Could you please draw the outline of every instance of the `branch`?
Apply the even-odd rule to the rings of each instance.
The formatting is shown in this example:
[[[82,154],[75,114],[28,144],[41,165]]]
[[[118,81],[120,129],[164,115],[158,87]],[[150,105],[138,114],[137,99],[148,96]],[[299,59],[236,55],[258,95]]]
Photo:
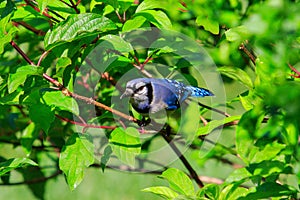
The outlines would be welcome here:
[[[168,133],[166,134],[162,133],[163,134],[161,134],[165,140],[170,146],[176,154],[180,159],[189,172],[191,177],[195,180],[199,187],[199,188],[203,188],[204,186],[203,182],[199,179],[199,177],[196,172],[184,156],[176,146],[168,135],[169,133],[170,135],[170,131],[167,127],[167,132]]]
[[[27,185],[34,184],[38,183],[45,182],[48,180],[53,178],[63,173],[61,172],[63,171],[59,170],[58,171],[51,175],[47,177],[42,177],[34,179],[22,181],[23,182],[7,183],[0,183],[0,186],[15,185],[21,185],[25,184]]]
[[[139,123],[139,120],[131,116],[125,114],[121,112],[103,104],[94,100],[94,99],[82,96],[75,93],[71,92],[60,83],[56,80],[51,77],[45,73],[43,73],[43,78],[45,79],[57,87],[64,95],[72,97],[75,99],[81,100],[84,101],[89,104],[92,104],[103,109],[119,116],[130,121],[137,123]],[[22,50],[12,41],[10,43],[18,52],[29,64],[36,66]]]
[[[288,62],[288,65],[293,72],[297,74],[298,75],[291,74],[292,77],[296,78],[300,78],[300,72],[294,67],[290,64]]]
[[[39,36],[43,36],[47,33],[43,32],[45,31],[39,30],[35,28],[23,21],[17,21],[19,22],[14,21],[12,22],[16,25],[14,26],[20,25],[36,34],[37,35]]]
[[[35,65],[34,64],[30,59],[19,47],[13,40],[11,41],[10,42],[10,43],[16,50],[26,61],[28,63],[31,65]]]

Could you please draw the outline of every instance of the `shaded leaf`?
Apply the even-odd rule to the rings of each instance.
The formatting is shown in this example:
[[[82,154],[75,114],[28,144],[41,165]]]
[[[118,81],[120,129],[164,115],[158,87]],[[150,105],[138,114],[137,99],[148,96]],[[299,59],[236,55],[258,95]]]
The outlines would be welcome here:
[[[287,195],[295,195],[299,192],[293,188],[290,188],[284,185],[281,185],[277,183],[273,182],[266,182],[256,187],[254,192],[249,193],[247,196],[238,198],[238,200],[242,200],[259,199],[263,199],[273,197],[281,197]]]
[[[236,141],[237,151],[239,155],[245,163],[249,164],[249,155],[252,150],[251,154],[255,154],[254,151],[257,151],[257,147],[254,146],[254,140],[253,140],[255,133],[260,126],[261,123],[264,117],[263,112],[260,108],[259,106],[255,108],[244,113],[238,124],[236,131]]]
[[[48,131],[52,122],[54,121],[55,117],[55,116],[53,112],[50,107],[44,104],[35,104],[29,107],[29,115],[31,119],[35,124],[40,126],[45,132],[46,133],[48,133]]]
[[[101,158],[101,168],[104,173],[104,170],[109,160],[112,153],[112,151],[111,146],[107,146],[104,150],[103,156]]]
[[[32,147],[33,142],[38,138],[39,132],[38,128],[37,130],[34,123],[31,123],[23,130],[21,140],[21,144],[26,154],[29,155],[31,153]]]
[[[236,80],[240,82],[250,89],[253,89],[253,84],[251,79],[247,73],[241,69],[233,67],[225,66],[217,68],[218,70],[221,74],[233,79],[234,80]]]
[[[66,176],[68,184],[71,190],[73,190],[80,184],[84,177],[84,169],[94,163],[94,148],[93,144],[92,139],[89,135],[80,135],[76,133],[69,138],[64,146],[60,155],[59,162],[59,166]]]

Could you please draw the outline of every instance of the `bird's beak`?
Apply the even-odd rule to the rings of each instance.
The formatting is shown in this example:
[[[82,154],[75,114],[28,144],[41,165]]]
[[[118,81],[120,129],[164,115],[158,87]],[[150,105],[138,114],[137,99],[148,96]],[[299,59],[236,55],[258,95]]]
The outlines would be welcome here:
[[[120,96],[120,100],[121,99],[132,96],[133,93],[132,90],[130,90],[126,89],[124,93]]]

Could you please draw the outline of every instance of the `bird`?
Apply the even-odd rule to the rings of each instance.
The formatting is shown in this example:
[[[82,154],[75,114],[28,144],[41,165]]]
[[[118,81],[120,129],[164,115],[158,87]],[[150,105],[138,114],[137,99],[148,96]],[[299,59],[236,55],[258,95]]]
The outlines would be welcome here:
[[[120,96],[120,100],[121,99],[128,97],[131,99],[129,101],[134,109],[140,114],[145,115],[156,113],[162,110],[172,111],[178,109],[185,100],[190,97],[196,97],[215,96],[212,92],[207,89],[202,88],[193,86],[186,85],[181,82],[175,80],[163,78],[137,78],[127,82],[125,92]]]

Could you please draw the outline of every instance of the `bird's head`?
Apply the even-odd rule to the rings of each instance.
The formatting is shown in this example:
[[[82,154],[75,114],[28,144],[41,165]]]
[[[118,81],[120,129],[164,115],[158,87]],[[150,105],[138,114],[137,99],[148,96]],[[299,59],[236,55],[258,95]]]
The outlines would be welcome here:
[[[148,89],[150,82],[143,78],[138,78],[140,79],[135,79],[131,81],[130,81],[126,84],[126,88],[124,93],[121,95],[120,99],[128,97],[138,99],[142,99],[148,95]]]

